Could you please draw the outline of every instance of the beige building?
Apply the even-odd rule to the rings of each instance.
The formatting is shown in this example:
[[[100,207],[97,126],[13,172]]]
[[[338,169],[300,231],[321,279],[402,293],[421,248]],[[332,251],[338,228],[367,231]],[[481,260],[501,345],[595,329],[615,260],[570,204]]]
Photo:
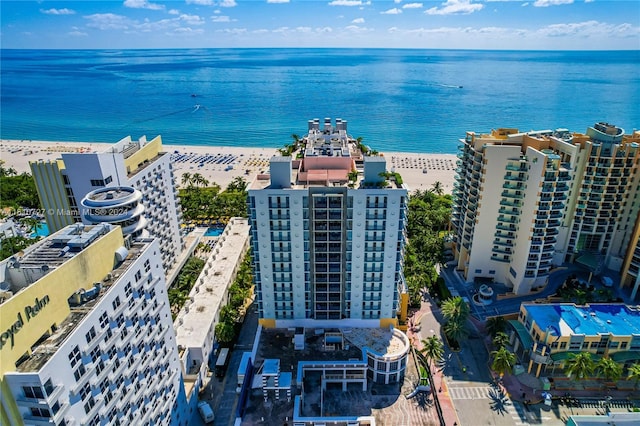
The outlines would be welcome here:
[[[458,172],[454,192],[453,226],[455,234],[454,252],[458,268],[467,280],[486,279],[504,283],[519,295],[544,286],[552,269],[566,262],[580,262],[596,276],[606,269],[621,270],[624,262],[628,271],[623,283],[635,297],[638,289],[638,257],[630,254],[638,245],[638,228],[640,173],[640,132],[625,136],[624,130],[605,123],[597,123],[584,134],[570,132],[566,129],[520,132],[516,129],[500,129],[481,135],[470,132],[461,140]]]

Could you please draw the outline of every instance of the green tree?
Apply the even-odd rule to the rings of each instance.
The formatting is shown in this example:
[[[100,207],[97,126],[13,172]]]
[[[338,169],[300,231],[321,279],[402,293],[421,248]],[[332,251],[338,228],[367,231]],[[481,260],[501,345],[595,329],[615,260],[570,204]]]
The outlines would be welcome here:
[[[583,379],[592,376],[595,369],[595,364],[592,358],[590,353],[586,352],[582,352],[577,354],[569,354],[569,358],[565,361],[565,370],[569,377],[574,377],[577,379]]]
[[[637,388],[637,385],[640,380],[640,363],[634,363],[629,367],[628,372],[627,380],[631,380],[634,381],[634,387]]]
[[[29,234],[33,234],[41,224],[40,220],[37,219],[33,217],[24,217],[19,219],[19,223],[28,230]]]
[[[192,182],[191,179],[191,175],[189,172],[185,172],[182,176],[181,181],[182,186],[191,186]]]
[[[437,336],[433,335],[425,339],[421,340],[423,347],[420,352],[422,353],[427,360],[429,364],[441,360],[444,353],[444,346],[441,340]]]
[[[492,337],[496,336],[498,332],[504,332],[507,322],[503,316],[496,316],[487,319],[486,324],[486,330]]]
[[[459,342],[467,336],[468,332],[464,323],[453,321],[449,321],[442,327],[447,337],[457,342]]]
[[[437,181],[432,184],[432,186],[431,191],[437,195],[441,196],[444,194],[444,190],[443,185],[440,181]]]
[[[506,333],[502,332],[498,332],[493,338],[492,342],[495,348],[501,348],[506,347],[509,342],[509,337]]]
[[[503,347],[491,353],[493,357],[492,366],[492,370],[498,373],[501,377],[507,372],[511,371],[516,362],[516,355],[509,351],[504,347]]]
[[[596,365],[596,369],[597,373],[609,381],[615,381],[619,380],[622,375],[622,366],[610,358],[601,358]]]
[[[241,193],[245,192],[248,184],[246,180],[242,177],[241,176],[237,176],[229,183],[226,189],[226,192],[241,192]]]
[[[177,288],[170,288],[167,293],[168,298],[171,312],[172,313],[172,317],[174,320],[176,316],[185,303],[188,298],[188,294],[181,290]]]
[[[226,323],[233,324],[239,319],[239,313],[237,309],[230,304],[222,307],[220,314],[220,322]]]
[[[470,314],[469,305],[459,296],[458,296],[445,300],[442,306],[442,313],[445,318],[450,322],[458,322],[464,324],[468,318]]]
[[[233,324],[228,323],[224,322],[221,322],[215,325],[215,336],[216,340],[220,343],[229,343],[233,341],[235,337],[235,328]]]

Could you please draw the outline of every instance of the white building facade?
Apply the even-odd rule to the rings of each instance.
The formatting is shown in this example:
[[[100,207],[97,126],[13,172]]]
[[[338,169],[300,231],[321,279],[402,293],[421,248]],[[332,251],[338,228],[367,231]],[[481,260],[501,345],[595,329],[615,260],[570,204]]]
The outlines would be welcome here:
[[[23,288],[1,305],[3,317],[16,315],[13,310],[20,311],[26,300],[34,306],[17,316],[23,323],[11,346],[2,347],[3,373],[2,419],[8,425],[24,424],[91,425],[144,424],[157,425],[186,424],[187,417],[181,378],[181,370],[165,285],[158,240],[123,240],[120,228],[105,224],[86,228],[82,225],[72,225],[49,237],[22,257],[1,266],[6,280],[12,281],[14,290]],[[56,262],[51,261],[53,253],[62,253]],[[34,271],[41,271],[34,278]]]
[[[363,155],[353,138],[347,135],[345,122],[337,118],[335,128],[327,118],[322,129],[318,120],[309,121],[309,134],[302,140],[302,158],[272,157],[269,180],[256,180],[249,190],[249,203],[255,282],[260,321],[266,326],[320,326],[348,322],[360,326],[386,326],[395,322],[399,306],[399,295],[407,292],[402,271],[405,240],[407,191],[404,185],[386,181],[386,163],[383,157]]]
[[[180,225],[182,218],[169,154],[162,151],[162,142],[159,136],[150,141],[143,137],[136,141],[127,137],[110,147],[105,152],[63,153],[61,159],[52,161],[35,161],[30,163],[31,168],[50,231],[54,232],[69,224],[79,221],[89,224],[94,223],[81,213],[82,201],[86,195],[95,190],[106,187],[133,187],[141,192],[145,218],[148,222],[146,229],[151,236],[159,239],[162,255],[162,260],[165,271],[170,270],[185,246],[180,231]]]

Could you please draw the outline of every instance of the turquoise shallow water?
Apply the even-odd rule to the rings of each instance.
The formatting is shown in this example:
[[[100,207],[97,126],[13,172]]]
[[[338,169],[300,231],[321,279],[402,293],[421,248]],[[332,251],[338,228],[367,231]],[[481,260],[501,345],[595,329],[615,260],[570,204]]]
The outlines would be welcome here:
[[[113,142],[125,136],[161,135],[166,144],[278,147],[291,141],[291,133],[304,134],[308,119],[330,117],[347,119],[351,135],[360,136],[374,149],[388,151],[455,153],[457,140],[469,130],[487,132],[494,127],[516,127],[521,130],[565,128],[582,133],[596,121],[607,121],[631,132],[640,122],[640,51],[602,52],[546,52],[372,49],[231,49],[123,50],[5,50],[1,51],[1,137],[7,139]]]

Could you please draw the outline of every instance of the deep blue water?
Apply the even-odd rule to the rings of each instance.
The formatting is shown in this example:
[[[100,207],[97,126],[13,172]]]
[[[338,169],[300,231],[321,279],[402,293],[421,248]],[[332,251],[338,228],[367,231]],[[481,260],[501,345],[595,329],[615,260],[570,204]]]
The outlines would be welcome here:
[[[113,142],[125,136],[162,135],[165,144],[279,147],[291,141],[291,134],[305,134],[308,119],[329,117],[349,120],[349,133],[379,151],[453,153],[466,131],[487,132],[496,127],[516,127],[523,131],[563,127],[580,133],[599,120],[623,127],[628,133],[640,126],[640,51],[586,52],[496,51],[372,49],[179,49],[175,50],[1,50],[1,137],[7,139]]]

